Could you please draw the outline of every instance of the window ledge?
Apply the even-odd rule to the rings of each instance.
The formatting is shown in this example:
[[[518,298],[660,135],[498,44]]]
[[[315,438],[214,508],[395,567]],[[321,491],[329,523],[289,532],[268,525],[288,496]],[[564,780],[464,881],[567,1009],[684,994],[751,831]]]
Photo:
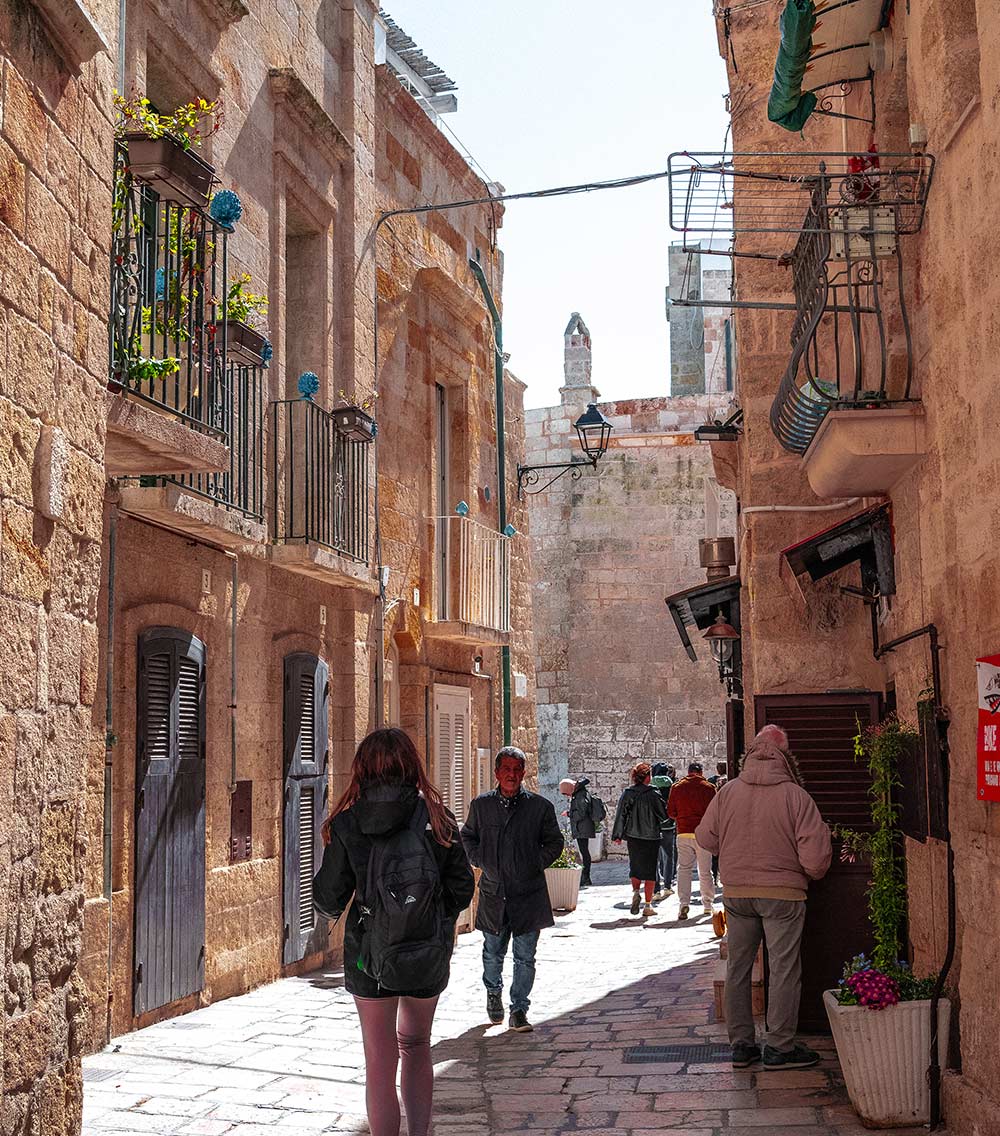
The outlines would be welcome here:
[[[77,71],[89,60],[102,51],[110,54],[111,47],[82,0],[34,0],[34,4],[64,58]]]

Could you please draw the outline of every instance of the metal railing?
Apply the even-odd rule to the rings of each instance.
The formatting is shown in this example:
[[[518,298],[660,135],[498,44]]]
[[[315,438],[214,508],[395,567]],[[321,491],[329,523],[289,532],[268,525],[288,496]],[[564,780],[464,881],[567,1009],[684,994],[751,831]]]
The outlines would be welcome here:
[[[180,485],[186,489],[228,509],[241,512],[253,520],[262,521],[264,514],[264,457],[265,371],[264,367],[248,367],[231,362],[228,367],[227,391],[233,396],[228,469],[220,472],[187,474],[168,477],[143,478],[143,484],[161,485],[169,482]]]
[[[314,541],[361,563],[369,563],[369,469],[371,445],[345,438],[337,429],[333,415],[307,399],[272,402],[273,432],[274,538],[281,542]]]
[[[447,587],[438,591],[436,622],[455,620],[502,632],[510,631],[510,596],[511,538],[467,517],[453,515],[434,518],[437,526],[437,540],[445,542],[445,555],[437,560],[447,574]]]
[[[118,147],[115,157],[109,327],[109,383],[183,420],[189,426],[227,439],[231,426],[231,393],[227,388],[225,328],[221,303],[227,292],[227,235],[205,212],[190,206],[162,201],[156,192],[129,173],[126,150]]]

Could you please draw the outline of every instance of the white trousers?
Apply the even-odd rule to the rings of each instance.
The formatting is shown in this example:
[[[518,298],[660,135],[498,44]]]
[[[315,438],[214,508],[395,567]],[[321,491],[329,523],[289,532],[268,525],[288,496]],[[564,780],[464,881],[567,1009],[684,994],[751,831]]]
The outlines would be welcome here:
[[[710,853],[699,846],[693,836],[679,835],[677,839],[678,861],[677,875],[678,879],[678,897],[680,906],[689,906],[691,899],[692,876],[694,866],[697,861],[702,903],[706,909],[712,908],[715,891],[712,874],[712,857]]]

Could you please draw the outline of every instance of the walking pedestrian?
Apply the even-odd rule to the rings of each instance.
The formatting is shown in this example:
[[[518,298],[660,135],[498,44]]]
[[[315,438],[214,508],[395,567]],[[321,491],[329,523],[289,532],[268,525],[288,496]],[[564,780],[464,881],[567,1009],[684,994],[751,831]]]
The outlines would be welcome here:
[[[567,781],[560,782],[560,790],[564,786],[570,790],[570,802],[568,810],[572,838],[576,840],[583,867],[580,886],[585,887],[591,886],[591,873],[592,861],[589,842],[597,833],[597,825],[606,817],[606,809],[603,801],[589,791],[590,780],[583,777],[571,783]]]
[[[695,836],[695,831],[716,794],[716,790],[704,777],[702,763],[693,760],[688,766],[687,776],[676,782],[670,792],[667,809],[669,816],[676,821],[678,865],[677,870],[679,907],[678,918],[684,921],[689,916],[693,870],[697,861],[699,884],[704,913],[709,916],[714,914],[714,891],[711,868],[711,854],[699,845]]]
[[[653,896],[653,904],[660,902],[673,894],[673,886],[676,869],[676,823],[668,816],[661,828],[660,847],[657,863],[657,888]],[[651,784],[661,797],[666,807],[674,780],[671,767],[664,763],[655,763],[652,768]]]
[[[438,998],[447,985],[457,917],[471,901],[475,883],[454,819],[424,772],[424,766],[409,736],[400,729],[380,729],[368,735],[357,749],[348,786],[321,830],[326,849],[312,888],[317,911],[336,921],[352,899],[345,926],[345,987],[354,997],[360,1021],[366,1065],[366,1100],[371,1136],[400,1136],[401,1112],[396,1090],[397,1065],[401,1065],[401,1095],[409,1136],[427,1136],[430,1130],[433,1090],[430,1032]],[[402,882],[408,894],[404,905],[397,904],[391,886]]]
[[[761,1049],[756,1040],[752,1008],[752,968],[762,938],[766,946],[769,968],[768,1010],[763,1062],[765,1069],[802,1069],[819,1063],[819,1053],[795,1041],[801,991],[801,941],[805,918],[808,882],[825,876],[831,861],[831,834],[811,796],[804,790],[795,760],[789,752],[787,734],[778,726],[764,726],[747,751],[740,773],[712,803],[697,830],[698,843],[720,855],[724,883],[723,898],[728,934],[728,954],[725,1011],[734,1068],[745,1068],[762,1059]]]
[[[618,804],[611,837],[618,843],[626,838],[629,855],[629,870],[633,892],[630,910],[633,915],[639,914],[642,888],[645,897],[644,918],[657,914],[651,903],[655,887],[661,828],[666,819],[666,809],[660,795],[651,785],[651,765],[644,761],[636,764],[631,771],[631,786],[623,792]]]
[[[540,930],[554,924],[544,871],[561,853],[565,843],[550,801],[523,788],[526,755],[517,747],[507,746],[496,752],[495,765],[498,788],[474,798],[461,835],[470,862],[481,870],[476,927],[484,933],[483,979],[487,992],[487,1015],[494,1025],[504,1019],[502,967],[509,947],[513,940],[513,980],[511,986],[509,1028],[520,1033],[533,1030],[527,1018],[535,972],[535,956]]]

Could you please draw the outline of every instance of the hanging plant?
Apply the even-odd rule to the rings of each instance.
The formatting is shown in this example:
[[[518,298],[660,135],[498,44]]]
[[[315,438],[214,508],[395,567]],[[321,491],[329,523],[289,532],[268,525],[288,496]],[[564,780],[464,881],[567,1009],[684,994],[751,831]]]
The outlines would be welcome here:
[[[170,138],[186,150],[201,146],[202,142],[216,133],[222,125],[224,118],[221,100],[196,99],[177,108],[171,114],[161,114],[155,111],[149,98],[134,90],[128,98],[115,91],[113,102],[118,114],[116,137],[123,138],[138,133],[151,139]]]

